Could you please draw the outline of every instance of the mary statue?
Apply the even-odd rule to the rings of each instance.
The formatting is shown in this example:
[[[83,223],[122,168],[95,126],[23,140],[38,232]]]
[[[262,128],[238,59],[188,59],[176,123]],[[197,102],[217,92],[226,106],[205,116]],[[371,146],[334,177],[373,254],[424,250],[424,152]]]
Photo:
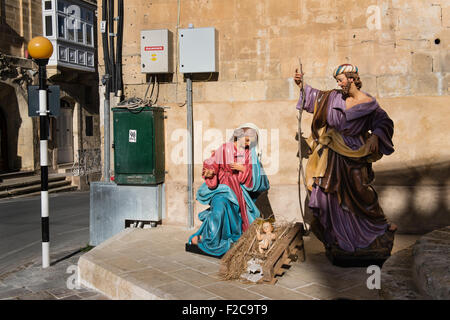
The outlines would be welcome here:
[[[205,182],[197,191],[197,199],[201,204],[210,205],[208,209],[199,213],[199,218],[202,223],[198,231],[189,238],[189,243],[197,244],[202,251],[211,255],[220,256],[226,253],[231,247],[249,227],[252,222],[261,215],[255,204],[256,199],[260,193],[269,189],[269,182],[260,161],[261,154],[258,147],[259,130],[257,126],[251,123],[246,123],[234,130],[231,140],[223,144],[213,152],[210,158],[204,161],[202,175]]]

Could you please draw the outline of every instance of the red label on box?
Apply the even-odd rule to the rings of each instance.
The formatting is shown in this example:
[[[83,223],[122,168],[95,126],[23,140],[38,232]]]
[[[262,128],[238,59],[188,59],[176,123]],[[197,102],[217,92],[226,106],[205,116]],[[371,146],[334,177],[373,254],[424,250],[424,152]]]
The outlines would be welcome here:
[[[164,50],[164,46],[146,46],[145,48],[144,46],[144,51],[162,51]]]

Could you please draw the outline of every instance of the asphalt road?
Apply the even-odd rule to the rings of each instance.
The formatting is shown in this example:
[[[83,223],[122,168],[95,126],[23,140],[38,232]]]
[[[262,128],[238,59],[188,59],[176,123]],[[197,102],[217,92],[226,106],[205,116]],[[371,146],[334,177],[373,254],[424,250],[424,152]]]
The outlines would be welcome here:
[[[15,269],[28,262],[41,258],[42,243],[41,230],[40,196],[26,198],[0,200],[0,275]],[[89,241],[89,192],[68,192],[68,193],[49,194],[50,244],[50,263],[54,262],[56,254],[66,251],[75,251],[88,245]]]

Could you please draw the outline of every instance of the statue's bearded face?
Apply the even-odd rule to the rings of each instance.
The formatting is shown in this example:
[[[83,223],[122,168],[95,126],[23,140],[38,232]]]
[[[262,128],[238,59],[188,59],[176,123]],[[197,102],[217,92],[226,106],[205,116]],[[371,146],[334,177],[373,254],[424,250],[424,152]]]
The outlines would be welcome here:
[[[347,95],[349,92],[351,84],[351,81],[347,78],[345,74],[338,74],[340,75],[336,76],[336,80],[339,87],[340,86],[342,90],[344,95]]]

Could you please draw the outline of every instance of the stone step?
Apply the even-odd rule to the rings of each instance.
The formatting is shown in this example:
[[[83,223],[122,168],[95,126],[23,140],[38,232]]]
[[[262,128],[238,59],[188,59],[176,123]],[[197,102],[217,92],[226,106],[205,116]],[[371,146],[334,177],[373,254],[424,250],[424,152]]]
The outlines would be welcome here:
[[[0,191],[0,198],[14,197],[17,196],[27,194],[27,195],[34,194],[40,194],[41,187],[40,183],[24,187],[5,190],[4,191]],[[56,188],[63,187],[67,186],[72,187],[70,181],[66,181],[65,178],[63,179],[57,179],[59,180],[53,182],[49,182],[48,187],[49,191]]]
[[[53,193],[66,192],[75,191],[77,190],[77,186],[68,185],[66,186],[55,188],[49,189],[49,194]],[[35,192],[27,194],[17,195],[19,196],[14,196],[14,198],[21,198],[34,196],[38,196],[41,194],[40,190],[39,192]]]
[[[33,175],[35,176],[27,177],[23,177],[19,178],[11,179],[0,184],[0,191],[12,190],[14,189],[27,187],[29,186],[40,185],[41,178],[40,175]],[[51,182],[62,181],[66,179],[66,175],[57,174],[53,174],[55,175],[49,175],[48,181]]]
[[[71,161],[70,163],[58,164],[58,167],[56,171],[58,173],[68,174],[72,175],[72,170],[73,164]]]
[[[13,172],[8,172],[0,174],[0,182],[4,181],[4,182],[9,179],[13,179],[21,177],[31,176],[35,174],[35,172],[33,171],[11,171]]]

